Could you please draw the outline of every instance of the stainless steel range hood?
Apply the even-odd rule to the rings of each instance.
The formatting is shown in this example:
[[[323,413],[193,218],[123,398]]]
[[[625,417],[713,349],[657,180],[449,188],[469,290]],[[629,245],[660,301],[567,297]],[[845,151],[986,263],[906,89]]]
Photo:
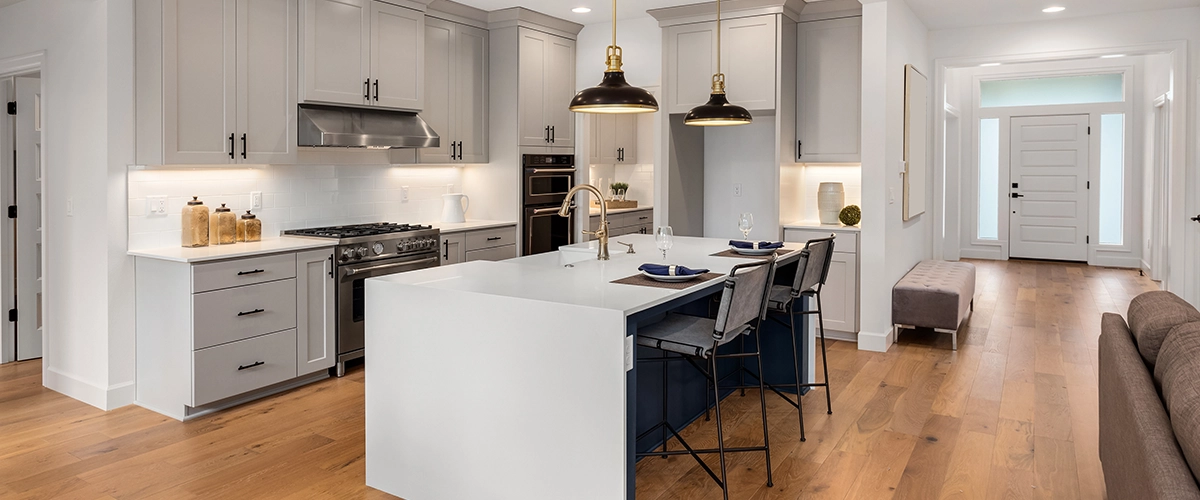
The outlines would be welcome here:
[[[424,120],[415,113],[395,111],[301,104],[298,113],[298,145],[302,147],[334,147],[379,149],[440,147],[440,137]]]

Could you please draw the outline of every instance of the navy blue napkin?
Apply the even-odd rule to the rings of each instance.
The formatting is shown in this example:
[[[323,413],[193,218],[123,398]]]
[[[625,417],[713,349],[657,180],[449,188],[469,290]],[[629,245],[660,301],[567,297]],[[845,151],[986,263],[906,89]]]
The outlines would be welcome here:
[[[778,249],[784,246],[784,242],[751,242],[736,240],[730,240],[729,245],[735,248],[746,249]]]
[[[710,271],[707,269],[692,269],[682,266],[672,266],[646,263],[640,266],[637,270],[643,271],[649,274],[661,276],[686,276],[701,275]]]

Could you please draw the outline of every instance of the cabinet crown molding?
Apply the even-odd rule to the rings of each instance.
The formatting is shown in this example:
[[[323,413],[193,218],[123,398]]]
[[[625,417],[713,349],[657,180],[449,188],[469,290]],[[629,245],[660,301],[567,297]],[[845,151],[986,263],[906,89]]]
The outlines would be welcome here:
[[[801,19],[801,13],[807,5],[805,0],[725,0],[722,5],[722,20],[773,14],[782,14],[796,23]],[[647,13],[659,21],[660,27],[665,27],[703,22],[716,21],[716,2],[702,3],[648,10]]]
[[[551,16],[535,11],[521,7],[511,8],[488,12],[488,29],[494,29],[512,27],[524,27],[544,32],[576,41],[579,32],[583,29],[583,25]]]
[[[488,12],[483,10],[448,0],[433,0],[429,5],[426,14],[429,16],[449,21],[476,27],[482,29],[488,29],[488,23],[489,19]]]

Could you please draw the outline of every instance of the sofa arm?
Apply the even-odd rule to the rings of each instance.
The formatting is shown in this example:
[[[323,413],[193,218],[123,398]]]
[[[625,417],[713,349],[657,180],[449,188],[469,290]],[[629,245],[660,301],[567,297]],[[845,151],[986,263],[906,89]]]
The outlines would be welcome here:
[[[1168,415],[1146,366],[1138,351],[1131,333],[1122,316],[1104,313],[1099,344],[1099,449],[1109,499],[1174,499],[1200,500],[1200,491],[1175,438]]]

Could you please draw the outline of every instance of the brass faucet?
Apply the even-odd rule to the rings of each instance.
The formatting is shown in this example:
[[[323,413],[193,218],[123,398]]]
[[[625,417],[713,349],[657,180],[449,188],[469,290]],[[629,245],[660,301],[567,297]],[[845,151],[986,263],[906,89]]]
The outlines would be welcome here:
[[[600,202],[600,224],[598,230],[594,231],[583,230],[584,234],[592,235],[597,237],[599,241],[599,245],[598,260],[610,260],[608,245],[609,238],[607,212],[603,194],[598,188],[588,184],[582,184],[576,186],[569,191],[558,214],[563,217],[570,217],[573,206],[574,198],[577,193],[582,190],[587,190],[594,194]]]

